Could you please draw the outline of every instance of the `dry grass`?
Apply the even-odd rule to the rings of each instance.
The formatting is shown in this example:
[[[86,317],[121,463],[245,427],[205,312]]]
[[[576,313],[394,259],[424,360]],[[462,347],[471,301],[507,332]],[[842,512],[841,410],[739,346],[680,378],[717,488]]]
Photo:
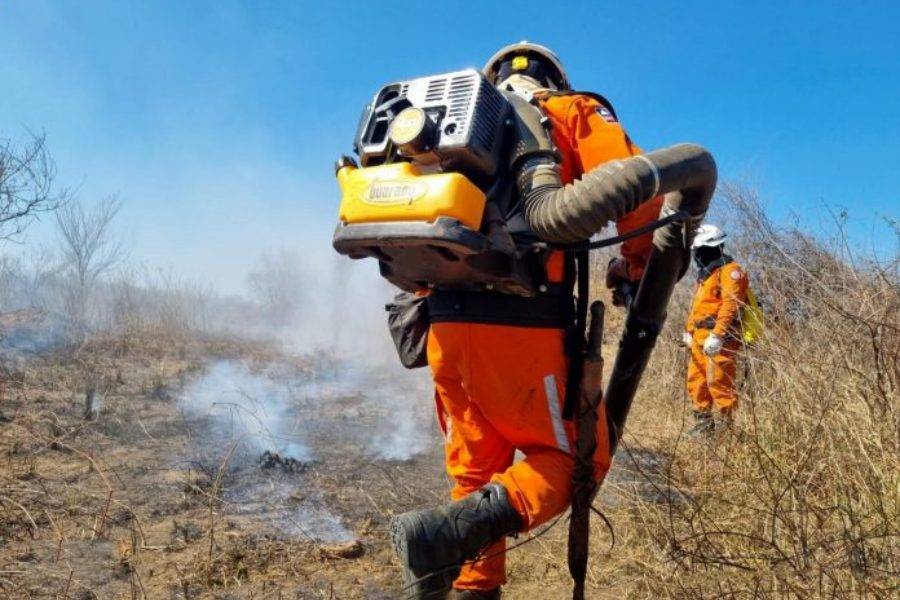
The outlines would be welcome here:
[[[681,289],[633,410],[625,441],[600,503],[617,530],[616,548],[609,552],[610,537],[597,520],[591,576],[596,597],[731,598],[897,598],[900,572],[900,407],[898,401],[900,355],[900,292],[896,251],[889,262],[865,261],[848,249],[841,234],[834,245],[825,245],[796,231],[777,229],[768,222],[754,197],[742,188],[727,187],[718,205],[733,235],[729,250],[749,269],[752,285],[764,304],[769,335],[744,356],[739,419],[734,430],[705,443],[688,439],[690,405],[683,390],[687,356],[676,344],[691,292]],[[560,556],[564,542],[559,533],[543,544],[546,557]],[[551,580],[565,582],[564,562],[552,559]],[[884,250],[897,240],[887,239]]]
[[[881,263],[851,253],[840,234],[829,245],[770,225],[753,197],[739,188],[725,188],[722,218],[732,234],[730,249],[747,268],[768,317],[768,337],[747,352],[736,429],[704,443],[688,439],[690,408],[683,386],[687,356],[676,344],[691,292],[686,285],[680,288],[632,413],[624,441],[598,503],[615,528],[615,548],[601,520],[595,519],[589,579],[590,598],[892,598],[897,596],[900,505],[900,408],[898,402],[900,295],[896,249],[883,252]],[[203,336],[181,327],[130,326],[37,361],[7,377],[0,412],[0,595],[7,597],[101,598],[399,598],[399,572],[387,543],[386,522],[393,513],[438,502],[446,493],[437,446],[406,463],[376,461],[357,448],[351,436],[324,431],[323,462],[296,476],[298,490],[319,490],[363,542],[364,556],[347,558],[302,539],[271,535],[251,519],[229,513],[220,492],[230,484],[219,469],[175,468],[159,457],[189,455],[192,430],[172,400],[206,360],[235,358],[262,366],[289,360],[273,346]],[[564,525],[509,555],[510,582],[504,598],[566,598],[570,588],[565,563]],[[309,417],[339,423],[368,416],[353,394],[329,406],[312,399]],[[93,383],[104,396],[103,412],[97,422],[83,420],[84,392]],[[622,313],[609,310],[607,357],[612,358]],[[308,369],[292,362],[286,369]]]

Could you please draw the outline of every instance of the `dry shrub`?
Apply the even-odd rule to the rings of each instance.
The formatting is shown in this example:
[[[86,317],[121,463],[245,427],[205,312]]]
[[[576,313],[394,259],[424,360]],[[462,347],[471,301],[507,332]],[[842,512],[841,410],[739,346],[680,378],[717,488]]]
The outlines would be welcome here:
[[[898,371],[900,347],[900,298],[895,231],[880,244],[881,256],[864,260],[845,241],[842,218],[836,219],[836,243],[823,242],[793,229],[779,229],[768,220],[754,194],[738,186],[725,186],[718,203],[717,221],[726,223],[731,239],[727,250],[748,269],[752,286],[762,301],[767,319],[767,337],[744,355],[740,407],[736,428],[704,443],[687,438],[689,406],[683,392],[685,352],[676,345],[690,296],[688,285],[681,289],[638,398],[621,453],[651,450],[663,457],[662,472],[640,474],[659,493],[657,499],[638,498],[610,511],[620,536],[619,550],[594,569],[595,582],[646,594],[684,598],[735,597],[896,597],[900,564],[897,546],[900,521],[900,411],[898,405]]]

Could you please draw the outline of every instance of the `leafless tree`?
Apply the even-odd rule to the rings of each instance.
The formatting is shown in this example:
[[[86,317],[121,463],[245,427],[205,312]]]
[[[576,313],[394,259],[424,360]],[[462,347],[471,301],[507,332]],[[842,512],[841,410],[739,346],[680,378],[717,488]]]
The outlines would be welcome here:
[[[88,305],[93,288],[102,275],[108,272],[125,259],[127,252],[123,242],[112,235],[111,224],[121,209],[122,203],[117,197],[111,196],[101,201],[88,210],[78,201],[74,200],[67,203],[59,209],[56,215],[57,227],[62,247],[63,267],[70,278],[68,303],[71,316],[79,327],[84,327],[86,323]]]
[[[0,137],[0,240],[13,239],[20,234],[42,213],[54,211],[66,201],[67,194],[65,190],[55,191],[53,184],[56,172],[55,166],[46,148],[46,140],[44,135],[33,134],[28,142],[18,144],[10,139]]]

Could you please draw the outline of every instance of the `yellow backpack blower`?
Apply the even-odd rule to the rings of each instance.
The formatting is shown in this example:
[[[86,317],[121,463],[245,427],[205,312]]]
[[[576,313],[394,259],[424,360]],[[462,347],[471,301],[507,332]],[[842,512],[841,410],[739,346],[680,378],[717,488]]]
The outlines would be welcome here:
[[[393,83],[380,89],[362,114],[354,146],[361,166],[346,156],[337,162],[336,171],[342,195],[333,246],[340,253],[353,258],[376,257],[383,276],[404,291],[415,291],[435,286],[492,290],[524,296],[534,295],[534,286],[526,263],[520,259],[525,250],[513,241],[502,215],[514,207],[513,184],[505,177],[512,119],[510,101],[477,71],[471,69]]]

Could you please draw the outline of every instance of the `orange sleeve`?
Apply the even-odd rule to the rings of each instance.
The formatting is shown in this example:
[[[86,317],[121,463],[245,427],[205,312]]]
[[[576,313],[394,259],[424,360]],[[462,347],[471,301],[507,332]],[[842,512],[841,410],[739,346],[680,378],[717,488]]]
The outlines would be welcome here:
[[[737,319],[742,306],[747,302],[747,291],[749,284],[747,276],[736,263],[730,263],[722,266],[718,275],[720,287],[721,301],[712,333],[721,337],[725,336]]]
[[[630,157],[642,153],[641,149],[633,144],[621,125],[608,109],[595,99],[588,96],[579,96],[571,103],[567,117],[567,127],[569,134],[569,143],[580,159],[582,172],[586,172],[608,161]],[[627,241],[621,245],[620,253],[627,260],[629,279],[639,280],[652,249],[652,232]],[[664,197],[660,196],[644,204],[617,221],[617,231],[621,235],[658,219]]]
[[[608,161],[630,157],[641,152],[631,142],[621,125],[603,105],[595,99],[587,96],[577,96],[570,104],[567,117],[567,127],[571,145],[580,159],[582,172],[586,172]]]

